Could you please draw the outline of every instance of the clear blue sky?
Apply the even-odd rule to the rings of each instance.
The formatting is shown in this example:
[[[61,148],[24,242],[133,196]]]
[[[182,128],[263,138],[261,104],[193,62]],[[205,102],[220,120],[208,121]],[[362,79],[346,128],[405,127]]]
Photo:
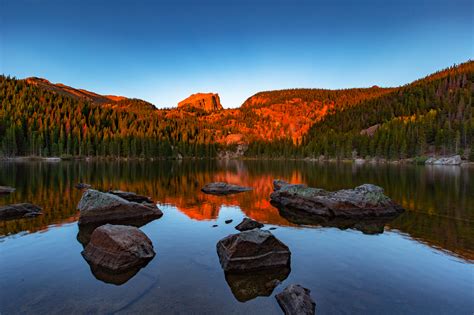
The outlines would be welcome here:
[[[219,92],[224,107],[236,107],[257,91],[301,87],[338,88],[401,85],[445,67],[474,58],[474,9],[472,0],[430,0],[290,1],[247,0],[183,1],[82,0],[0,0],[0,73],[20,78],[35,76],[104,94],[114,94],[145,99],[160,107],[176,106],[178,101],[195,92]]]

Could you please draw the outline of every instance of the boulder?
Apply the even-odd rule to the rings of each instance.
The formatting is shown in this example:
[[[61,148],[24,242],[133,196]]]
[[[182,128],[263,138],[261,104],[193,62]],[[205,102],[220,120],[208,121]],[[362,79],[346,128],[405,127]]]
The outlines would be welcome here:
[[[246,187],[230,184],[223,182],[213,182],[215,183],[210,183],[206,185],[201,189],[204,193],[218,195],[225,195],[239,193],[249,191],[250,191],[254,188],[248,187]]]
[[[15,190],[15,188],[7,186],[0,186],[0,195],[9,194],[14,192]]]
[[[159,210],[155,204],[144,204],[128,201],[116,195],[109,193],[104,193],[93,189],[89,189],[84,192],[80,201],[77,207],[80,211],[79,224],[116,223],[139,220],[152,220],[160,217],[164,214]]]
[[[236,234],[230,235],[220,240],[217,244],[217,251],[221,265],[224,271],[229,272],[245,272],[275,268],[279,268],[289,266],[291,254],[288,247],[274,236],[271,232],[258,229],[254,229]]]
[[[285,183],[281,181],[274,181],[274,190],[270,196],[272,204],[281,209],[283,208],[289,211],[295,210],[310,216],[336,217],[353,218],[384,217],[392,217],[396,216],[404,211],[404,209],[384,194],[382,188],[371,184],[366,184],[359,186],[354,189],[348,189],[331,192],[321,189],[308,187],[305,185],[296,185]]]
[[[28,203],[20,203],[18,204],[12,204],[8,205],[0,206],[0,220],[6,220],[24,218],[32,217],[37,216],[41,214],[41,208],[35,205]]]
[[[311,315],[315,314],[315,308],[316,304],[312,299],[310,295],[310,290],[299,285],[292,284],[287,287],[280,293],[275,296],[278,303],[286,315]]]
[[[208,112],[218,111],[223,109],[222,104],[221,106],[219,95],[216,93],[197,93],[193,94],[184,100],[178,103],[178,108],[185,109],[190,109],[194,108]]]
[[[91,266],[96,267],[114,272],[125,272],[149,262],[155,255],[151,240],[141,231],[138,228],[130,226],[105,224],[95,229],[88,244],[82,252],[83,257],[89,262]]]
[[[462,162],[461,156],[459,155],[453,155],[455,156],[445,157],[436,158],[432,157],[428,158],[425,162],[425,164],[430,165],[460,165]]]
[[[225,273],[225,278],[235,298],[240,302],[245,302],[261,296],[270,296],[278,285],[287,278],[291,270],[289,267],[284,267],[280,268],[276,268],[248,273]]]
[[[92,187],[90,184],[83,183],[79,183],[75,185],[75,188],[81,190],[88,189]]]
[[[128,201],[132,202],[141,203],[154,204],[154,201],[149,197],[137,194],[132,192],[128,192],[117,190],[111,190],[107,192],[109,193],[118,196]]]
[[[257,221],[253,220],[249,218],[244,218],[241,223],[236,226],[235,228],[240,231],[244,231],[251,230],[255,228],[262,228],[264,225],[261,223]]]

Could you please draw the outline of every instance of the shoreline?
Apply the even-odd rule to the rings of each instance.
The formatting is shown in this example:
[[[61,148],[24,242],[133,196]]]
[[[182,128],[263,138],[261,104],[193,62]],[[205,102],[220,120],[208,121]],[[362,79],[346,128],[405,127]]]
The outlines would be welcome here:
[[[417,158],[411,158],[392,160],[381,158],[373,158],[367,159],[357,158],[353,159],[345,158],[327,158],[290,158],[250,157],[228,158],[222,158],[216,157],[212,158],[204,157],[193,157],[153,158],[127,157],[99,157],[95,156],[75,157],[69,157],[65,158],[59,157],[18,156],[13,157],[0,157],[0,162],[39,162],[56,163],[70,161],[84,161],[88,162],[93,161],[118,161],[122,162],[133,161],[171,161],[194,160],[207,160],[230,161],[234,161],[238,160],[245,161],[299,161],[323,163],[351,163],[357,165],[362,165],[366,164],[373,165],[383,164],[402,165],[415,165],[438,166],[474,166],[474,162],[462,160],[460,164],[428,164],[424,162],[429,157]]]

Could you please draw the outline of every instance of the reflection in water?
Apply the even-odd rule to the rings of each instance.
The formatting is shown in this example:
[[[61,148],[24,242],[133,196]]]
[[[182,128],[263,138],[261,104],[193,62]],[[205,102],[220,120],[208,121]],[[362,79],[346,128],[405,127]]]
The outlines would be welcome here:
[[[474,175],[474,169],[462,167],[434,167],[399,165],[356,165],[348,163],[330,163],[322,164],[299,161],[180,161],[163,161],[159,162],[105,162],[15,163],[5,162],[0,165],[0,185],[14,186],[16,193],[0,198],[0,204],[30,202],[43,208],[44,215],[34,218],[0,222],[0,235],[14,234],[23,231],[35,231],[44,229],[53,224],[61,224],[77,220],[76,206],[82,193],[73,186],[80,182],[86,182],[101,190],[118,189],[150,196],[161,203],[174,205],[189,218],[196,220],[215,220],[222,206],[239,206],[246,216],[264,223],[286,226],[291,226],[302,223],[279,213],[269,202],[273,179],[280,178],[293,183],[304,183],[310,186],[332,190],[351,188],[364,183],[373,183],[384,188],[386,194],[405,208],[406,212],[388,224],[388,228],[398,230],[431,246],[448,251],[468,260],[474,260],[474,185],[469,185],[470,177]],[[214,181],[223,181],[244,186],[252,186],[255,190],[238,195],[222,197],[207,195],[200,192],[201,186]],[[355,224],[351,226],[367,233],[383,231],[381,223],[368,227]]]
[[[278,285],[287,278],[291,270],[288,266],[281,268],[276,268],[248,273],[225,273],[225,278],[235,298],[240,302],[245,302],[260,296],[270,296]]]
[[[314,215],[311,215],[306,212],[293,209],[289,210],[284,207],[280,207],[279,210],[281,216],[288,220],[288,221],[298,225],[305,225],[327,227],[335,227],[341,229],[341,230],[352,229],[360,231],[365,234],[380,234],[384,232],[385,225],[394,219],[397,216],[389,217],[379,217],[361,218],[357,219],[351,218],[334,217],[332,218]]]
[[[84,259],[90,266],[91,271],[95,278],[103,282],[116,285],[120,285],[124,284],[132,278],[143,268],[151,261],[144,261],[141,265],[132,267],[130,269],[118,271],[113,271],[106,268],[101,267],[101,266],[90,263],[85,259]]]

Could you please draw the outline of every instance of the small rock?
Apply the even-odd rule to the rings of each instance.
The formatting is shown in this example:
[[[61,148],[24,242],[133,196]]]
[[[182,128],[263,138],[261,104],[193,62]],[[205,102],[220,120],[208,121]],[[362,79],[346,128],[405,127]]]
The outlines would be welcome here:
[[[214,228],[215,227],[219,227],[217,226],[219,225],[215,224],[211,226]]]
[[[303,287],[299,285],[292,284],[287,287],[280,293],[275,296],[279,304],[283,311],[287,315],[311,315],[315,314],[315,308],[316,304],[312,299],[310,295],[310,290]]]
[[[275,230],[277,228],[275,227],[270,227],[269,230]]]
[[[225,224],[228,224],[234,221],[231,219],[227,220],[225,220]]]
[[[137,228],[131,226],[106,224],[96,228],[92,234],[90,241],[82,253],[83,257],[94,266],[99,266],[107,270],[119,272],[126,271],[146,263],[153,258],[155,254],[151,240],[141,231]]]
[[[201,189],[204,193],[218,195],[225,195],[239,193],[249,191],[254,189],[250,187],[246,187],[230,184],[223,182],[215,182],[206,185]]]
[[[230,235],[220,240],[217,244],[217,251],[222,268],[227,272],[244,272],[289,266],[291,254],[288,247],[274,236],[271,232],[258,229],[255,229],[235,234]]]
[[[81,190],[88,189],[92,187],[90,184],[83,183],[79,183],[75,185],[75,188]]]
[[[236,226],[235,228],[240,231],[244,231],[249,230],[256,228],[262,228],[264,225],[261,223],[257,221],[253,220],[249,218],[244,218],[241,223]]]
[[[9,194],[14,192],[15,190],[15,188],[7,186],[0,186],[0,195]]]
[[[8,205],[0,206],[0,220],[8,220],[15,219],[32,217],[37,216],[41,214],[41,208],[35,205],[28,203],[20,203],[18,204],[12,204]]]

